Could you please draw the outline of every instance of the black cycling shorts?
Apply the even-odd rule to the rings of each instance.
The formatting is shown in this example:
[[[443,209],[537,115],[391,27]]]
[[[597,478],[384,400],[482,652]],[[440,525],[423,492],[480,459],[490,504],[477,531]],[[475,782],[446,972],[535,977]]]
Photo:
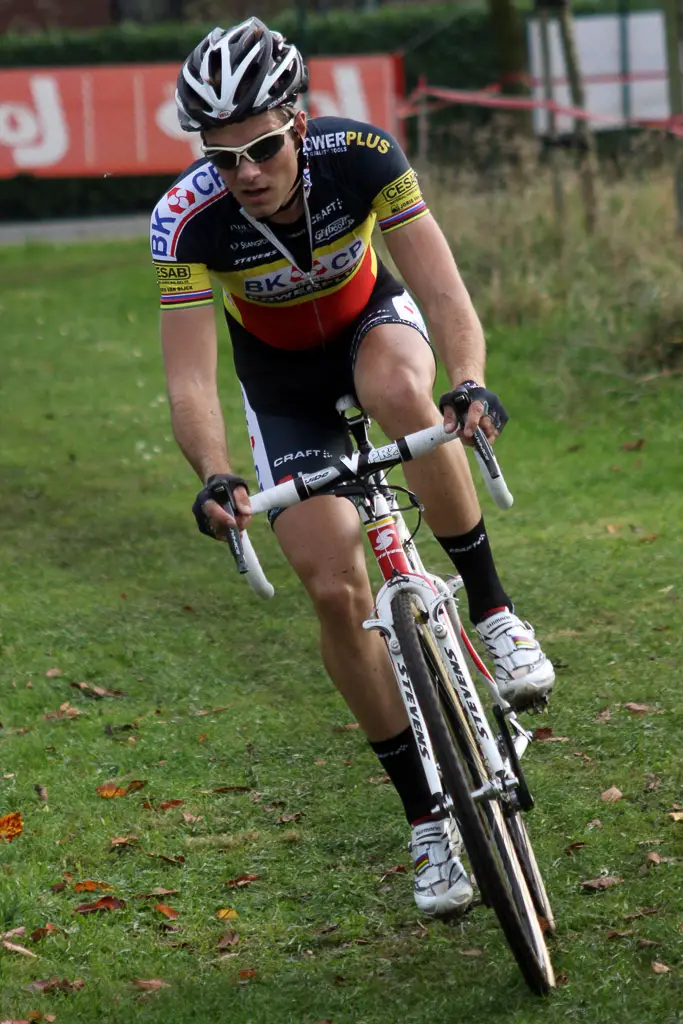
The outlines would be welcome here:
[[[241,385],[257,481],[262,490],[302,473],[310,473],[329,465],[349,450],[349,441],[343,420],[334,406],[342,395],[354,394],[354,368],[360,346],[370,330],[381,324],[396,323],[413,327],[429,345],[426,327],[416,304],[410,295],[384,270],[363,313],[341,337],[319,348],[302,351],[285,351],[271,347],[249,335],[238,325],[230,324],[236,368]],[[280,510],[274,510],[268,515],[272,524]]]

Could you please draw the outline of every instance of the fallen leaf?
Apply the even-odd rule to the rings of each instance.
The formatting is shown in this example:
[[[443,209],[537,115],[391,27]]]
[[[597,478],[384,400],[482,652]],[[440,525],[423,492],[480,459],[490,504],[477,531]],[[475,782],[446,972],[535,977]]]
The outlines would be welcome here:
[[[165,810],[180,806],[184,804],[185,800],[171,800],[163,802],[159,805],[159,810]]]
[[[655,851],[649,851],[646,856],[646,864],[652,863],[656,865],[662,863],[671,863],[675,862],[675,857],[664,857]]]
[[[580,882],[581,887],[590,891],[600,891],[622,883],[625,880],[621,877],[615,876],[602,876],[595,879]]]
[[[34,784],[34,790],[37,794],[40,802],[48,803],[48,792],[46,787],[40,784]]]
[[[202,790],[202,793],[251,793],[251,785],[219,785],[213,790]]]
[[[196,712],[196,716],[204,716],[221,712],[228,710],[232,705],[213,708]]]
[[[318,759],[316,759],[314,763],[318,766],[323,766],[327,764],[327,760],[322,758]]]
[[[252,968],[240,970],[239,977],[244,980],[252,978],[256,975],[256,970]]]
[[[120,847],[128,845],[132,845],[138,841],[139,837],[135,836],[131,836],[127,837],[113,837],[110,842],[112,847]]]
[[[626,451],[636,451],[642,449],[645,443],[645,438],[639,438],[638,440],[634,441],[625,442],[620,446],[621,450]]]
[[[203,816],[196,816],[188,812],[182,812],[182,817],[185,822],[189,824],[193,824],[199,822],[203,820]]]
[[[607,524],[606,529],[609,534],[614,535],[618,533],[619,527],[618,523],[617,525],[611,524]],[[612,467],[613,469],[616,467]]]
[[[568,742],[568,737],[557,737],[553,735],[553,731],[551,727],[539,727],[534,730],[533,739],[542,742]]]
[[[482,955],[483,951],[479,949],[471,949],[467,950],[459,950],[460,955],[471,957],[476,957]]]
[[[124,901],[114,897],[107,896],[93,902],[82,904],[74,909],[73,913],[85,914],[122,909],[126,906]]]
[[[46,678],[50,679],[58,677],[62,675],[62,671],[58,668],[49,668],[45,673]]]
[[[219,940],[216,947],[220,950],[239,945],[240,937],[230,928]]]
[[[683,821],[683,811],[676,811],[674,812],[669,812],[669,816],[674,822],[678,822]]]
[[[637,943],[638,948],[650,948],[660,946],[662,945],[662,942],[657,941],[644,938],[640,938]]]
[[[23,821],[21,811],[16,811],[0,817],[0,840],[11,842],[23,833]]]
[[[654,542],[658,539],[659,535],[657,534],[651,534],[638,538],[638,543],[650,543]]]
[[[606,938],[609,940],[625,938],[629,936],[633,935],[633,930],[617,931],[619,930],[612,930],[607,933]]]
[[[369,782],[373,784],[387,784],[391,781],[388,775],[385,775],[380,777],[370,777]]]
[[[82,979],[76,979],[72,982],[65,978],[61,979],[57,976],[43,980],[37,980],[23,987],[28,991],[36,991],[44,993],[59,990],[68,993],[78,990],[84,987],[84,983]]]
[[[601,801],[608,803],[613,803],[624,797],[622,793],[616,786],[612,786],[601,794]]]
[[[359,728],[359,723],[353,722],[339,727],[335,727],[330,731],[338,733],[355,730]]]
[[[625,709],[635,714],[644,714],[648,713],[663,714],[663,710],[651,705],[630,702],[623,705]]]
[[[7,949],[8,951],[15,952],[28,957],[35,958],[36,954],[20,945],[3,940],[2,943],[3,948]]]
[[[26,931],[25,926],[19,926],[0,935],[0,940],[6,940],[6,939],[23,937]]]
[[[172,987],[167,983],[160,979],[133,979],[132,984],[141,989],[147,991],[157,991],[162,988],[167,987]]]
[[[592,763],[593,759],[589,756],[582,752],[574,752],[574,756],[582,758],[586,763]]]
[[[126,697],[125,692],[120,690],[112,690],[83,682],[72,682],[70,686],[77,689],[86,696],[98,699],[108,696],[113,697]]]
[[[559,974],[556,975],[556,986],[566,986],[569,982],[569,978],[566,970],[562,970]]]
[[[175,919],[179,916],[179,912],[173,908],[169,906],[162,903],[158,903],[154,905],[154,909],[160,912],[166,917],[170,919]]]
[[[40,927],[31,932],[30,939],[33,942],[37,942],[43,939],[46,935],[56,933],[60,930],[57,927],[48,922],[44,927]]]
[[[178,933],[182,932],[182,927],[169,921],[162,921],[159,925],[160,930],[165,933]]]
[[[335,931],[340,927],[338,923],[334,922],[329,924],[318,929],[314,930],[313,934],[322,934],[320,935],[328,934]]]
[[[605,722],[611,720],[611,711],[609,707],[606,707],[596,715],[595,722]]]
[[[283,815],[277,818],[275,824],[283,824],[292,822],[296,822],[300,821],[303,816],[303,812],[294,812],[294,813]]]
[[[208,734],[204,733],[202,733],[198,738],[198,743],[203,743],[207,738]]]
[[[623,916],[624,921],[631,921],[639,918],[656,914],[659,912],[659,908],[655,907],[646,907],[644,908],[639,908],[634,912]]]
[[[405,873],[407,868],[402,864],[397,864],[387,869],[383,874],[379,880],[382,881],[389,876],[400,873]]]
[[[185,859],[184,855],[179,855],[175,858],[164,855],[156,854],[148,852],[147,856],[155,857],[164,861],[171,864],[181,864],[185,863]]]
[[[78,883],[74,886],[74,892],[80,892],[84,891],[91,892],[99,890],[108,891],[114,891],[114,887],[108,884],[90,880],[86,880]]]
[[[73,719],[77,717],[82,713],[79,709],[72,705],[67,701],[60,705],[58,711],[49,713],[43,714],[42,719],[61,719],[65,718],[69,719]]]
[[[664,593],[669,593],[674,587],[673,583],[672,584],[658,590],[660,591],[657,592]]]
[[[96,792],[103,798],[108,799],[121,797],[144,788],[147,784],[147,780],[132,780],[129,784],[123,787],[114,782],[109,782],[97,787]]]
[[[244,874],[224,883],[229,887],[244,887],[260,879],[260,876],[256,874]]]
[[[55,893],[60,892],[64,890],[66,886],[66,882],[59,882],[51,885],[51,891]]]
[[[652,971],[656,974],[663,974],[671,972],[671,968],[663,963],[658,961],[653,961],[651,965],[652,967]]]
[[[236,920],[239,916],[238,912],[234,909],[230,908],[222,908],[217,911],[215,915],[219,920]]]
[[[587,843],[579,841],[571,844],[566,848],[565,853],[570,856],[571,856],[577,851],[584,848]]]
[[[596,818],[591,820],[586,826],[587,830],[592,830],[596,828],[602,828],[602,824],[600,820]]]
[[[148,893],[137,894],[134,898],[142,899],[153,898],[160,896],[167,896],[179,894],[180,890],[175,889],[171,890],[162,887],[158,887]]]
[[[653,773],[648,772],[644,774],[648,781],[645,786],[645,791],[656,791],[659,787],[661,781],[660,777]]]

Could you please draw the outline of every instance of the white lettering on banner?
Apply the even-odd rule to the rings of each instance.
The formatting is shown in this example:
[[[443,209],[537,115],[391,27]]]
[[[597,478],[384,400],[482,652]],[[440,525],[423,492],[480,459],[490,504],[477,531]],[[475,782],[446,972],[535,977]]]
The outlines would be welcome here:
[[[47,75],[31,75],[29,81],[34,111],[26,104],[12,103],[0,103],[0,144],[12,148],[15,166],[23,168],[45,167],[58,163],[67,152],[69,143],[68,127],[56,79]]]
[[[371,120],[360,67],[356,64],[335,65],[332,73],[335,87],[335,94],[320,91],[312,90],[310,94],[311,105],[316,107],[316,116],[344,116],[367,122]],[[334,135],[325,137],[335,139]]]
[[[174,96],[175,86],[170,86],[174,93],[157,108],[155,115],[155,121],[158,128],[166,135],[175,140],[186,143],[196,159],[202,156],[201,143],[201,134],[197,132],[187,133],[181,128],[178,119],[178,114]]]

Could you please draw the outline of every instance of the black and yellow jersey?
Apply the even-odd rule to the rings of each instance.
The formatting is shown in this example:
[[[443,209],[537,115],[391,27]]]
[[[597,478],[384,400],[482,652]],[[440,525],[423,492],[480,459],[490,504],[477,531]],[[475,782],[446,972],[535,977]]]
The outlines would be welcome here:
[[[365,123],[341,117],[323,117],[309,120],[303,149],[309,166],[304,171],[308,192],[307,230],[312,237],[305,260],[291,254],[302,249],[280,245],[280,225],[265,230],[245,214],[209,159],[200,159],[185,170],[158,203],[151,218],[151,249],[161,291],[162,309],[186,308],[212,302],[212,279],[221,286],[226,314],[247,332],[275,348],[297,350],[312,349],[341,334],[357,319],[368,303],[381,268],[370,239],[376,219],[383,233],[394,230],[428,213],[415,174],[398,143],[390,134]]]

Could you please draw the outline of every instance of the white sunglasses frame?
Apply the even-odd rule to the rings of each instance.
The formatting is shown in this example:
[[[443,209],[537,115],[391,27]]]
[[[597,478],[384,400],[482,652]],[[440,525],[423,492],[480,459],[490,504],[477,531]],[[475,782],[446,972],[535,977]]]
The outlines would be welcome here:
[[[294,116],[284,125],[261,135],[242,146],[233,147],[229,146],[213,145],[206,144],[202,136],[201,144],[201,148],[204,155],[211,159],[211,153],[233,153],[236,157],[236,163],[235,168],[230,170],[238,171],[241,160],[245,159],[252,163],[264,163],[272,157],[262,161],[255,160],[253,157],[249,156],[248,150],[260,142],[273,136],[284,135],[295,125],[295,118]]]

